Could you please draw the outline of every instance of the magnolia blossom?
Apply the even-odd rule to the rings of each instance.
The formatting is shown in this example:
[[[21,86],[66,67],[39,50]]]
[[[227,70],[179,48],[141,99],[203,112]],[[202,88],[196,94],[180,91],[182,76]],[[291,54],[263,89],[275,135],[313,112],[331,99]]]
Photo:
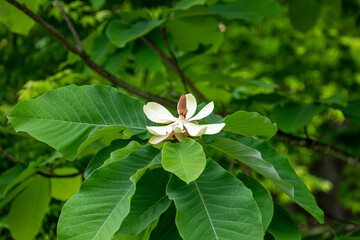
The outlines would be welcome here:
[[[199,113],[194,116],[197,106],[196,98],[191,94],[183,94],[180,98],[177,107],[177,109],[179,116],[175,117],[163,106],[155,102],[150,102],[143,106],[144,112],[149,119],[156,123],[169,124],[165,126],[147,126],[148,131],[155,135],[149,139],[149,143],[154,144],[158,144],[174,135],[179,141],[183,141],[188,136],[196,137],[205,134],[215,134],[221,131],[221,130],[225,125],[225,123],[211,124],[201,125],[193,121],[199,120],[211,114],[214,108],[214,103],[212,102],[208,103]]]

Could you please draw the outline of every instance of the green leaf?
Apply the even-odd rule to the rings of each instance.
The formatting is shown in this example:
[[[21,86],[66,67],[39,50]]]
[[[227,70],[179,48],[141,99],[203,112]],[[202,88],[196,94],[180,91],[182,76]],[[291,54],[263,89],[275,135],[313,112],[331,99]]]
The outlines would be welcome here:
[[[303,32],[305,32],[309,30],[315,25],[321,9],[321,5],[319,1],[313,0],[292,0],[290,1],[289,2],[289,15],[292,25],[297,29]]]
[[[343,107],[346,107],[348,103],[348,94],[338,93],[324,99],[320,99],[320,102],[323,103],[330,105],[339,105]]]
[[[174,8],[175,9],[180,9],[185,10],[191,8],[193,6],[197,5],[201,5],[205,4],[206,0],[183,0],[177,4]]]
[[[352,100],[348,102],[348,106],[345,108],[342,107],[340,108],[344,114],[345,117],[351,121],[352,121],[360,125],[360,111],[358,110],[360,105],[360,99],[356,99],[358,100]]]
[[[262,158],[267,162],[273,165],[276,170],[281,178],[286,182],[290,184],[294,187],[294,196],[292,197],[289,195],[293,200],[307,211],[317,219],[320,223],[324,223],[324,215],[323,211],[319,208],[314,197],[308,189],[304,182],[298,176],[291,165],[288,159],[276,153],[276,151],[265,141],[252,138],[242,138],[236,140],[249,147],[258,150],[261,154]]]
[[[49,180],[38,176],[23,192],[19,194],[12,204],[8,216],[8,222],[10,231],[14,239],[23,240],[31,240],[37,235],[41,228],[43,219],[48,209],[49,204],[50,200],[50,187]]]
[[[256,180],[255,179],[244,174],[240,174],[236,177],[241,180],[244,184],[247,187],[252,190],[254,200],[255,200],[260,210],[262,218],[262,223],[264,232],[265,232],[269,225],[273,217],[274,206],[273,203],[272,198],[269,192]]]
[[[266,117],[259,114],[255,112],[238,111],[227,116],[224,121],[226,124],[223,130],[234,133],[239,134],[246,136],[255,136],[262,137],[268,139],[275,135],[277,131],[277,127],[275,123],[273,123]]]
[[[81,174],[79,175],[74,177],[64,178],[52,178],[50,179],[51,185],[51,196],[56,199],[64,201],[68,200],[70,197],[77,193],[82,182],[82,178]],[[74,174],[79,172],[80,171],[75,168],[58,168],[54,170],[54,173],[58,175],[63,175]]]
[[[106,34],[110,41],[115,45],[120,48],[124,47],[125,46],[127,42],[131,41],[143,35],[144,35],[160,25],[165,22],[165,19],[154,19],[152,20],[144,21],[140,21],[136,23],[131,25],[127,24],[120,20],[112,20],[108,26],[106,30]]]
[[[150,236],[150,240],[182,240],[182,239],[175,224],[176,209],[173,203],[172,203],[165,213],[162,214],[160,218],[157,226],[152,232]]]
[[[131,141],[127,139],[117,139],[119,140],[114,140],[110,145],[102,149],[92,157],[84,173],[84,178],[86,179],[93,171],[99,167],[109,158],[110,158],[111,153],[116,150],[124,147]]]
[[[106,0],[89,0],[94,9],[97,10],[103,6],[106,2]]]
[[[155,227],[157,226],[158,222],[159,219],[156,219],[156,220],[148,225],[143,231],[136,235],[132,235],[122,236],[113,237],[112,240],[148,240],[150,237],[150,235]]]
[[[4,23],[6,26],[11,32],[27,36],[32,28],[35,24],[35,23],[32,19],[15,7],[5,1],[0,1],[0,22]],[[30,0],[32,1],[24,0],[18,0],[18,2],[22,4],[26,4],[26,7],[36,13],[38,11],[40,3],[40,0]]]
[[[105,162],[105,164],[107,164],[117,160],[121,159],[125,157],[134,151],[143,147],[144,146],[140,144],[136,141],[131,141],[128,145],[124,147],[114,151],[111,153],[110,158],[108,158]]]
[[[0,199],[4,198],[6,194],[6,193],[9,189],[9,187],[8,187],[12,182],[16,180],[17,177],[21,174],[24,169],[25,168],[21,165],[18,164],[7,170],[0,175]]]
[[[275,0],[239,0],[234,2],[226,3],[221,3],[213,5],[207,8],[211,11],[215,12],[225,18],[230,19],[245,19],[251,21],[259,21],[263,19],[263,18],[267,18],[274,17],[281,13],[280,8],[278,4]]]
[[[293,186],[289,183],[285,181],[280,176],[279,170],[278,170],[270,163],[264,160],[261,153],[257,150],[253,148],[247,146],[237,141],[225,138],[218,138],[213,142],[208,145],[214,148],[229,155],[233,158],[235,158],[240,161],[244,163],[270,180],[286,193],[288,195],[293,198],[294,196],[294,190]]]
[[[25,131],[37,139],[42,141],[55,148],[65,157],[70,160],[75,159],[79,152],[92,142],[100,139],[105,136],[110,136],[106,141],[110,143],[115,134],[120,132],[127,128],[134,132],[138,133],[147,132],[146,126],[153,125],[146,117],[142,109],[143,103],[117,91],[113,88],[104,86],[95,85],[78,87],[74,85],[69,86],[49,91],[36,99],[23,101],[16,105],[8,117],[16,131]]]
[[[283,106],[277,106],[273,109],[272,114],[274,120],[278,125],[280,129],[286,132],[289,132],[297,130],[310,123],[313,117],[322,111],[323,107],[322,105],[313,103],[309,104],[304,104],[288,103]]]
[[[113,234],[119,229],[121,223],[128,214],[130,210],[130,200],[135,191],[135,182],[157,156],[159,151],[149,145],[145,147],[135,151],[126,157],[103,166],[95,170],[82,184],[78,193],[66,202],[63,208],[59,219],[58,228],[58,239],[76,239],[80,240],[101,239],[110,239]]]
[[[274,216],[268,229],[268,232],[272,234],[274,236],[275,240],[300,240],[301,238],[301,233],[297,226],[295,226],[292,220],[286,210],[280,206],[276,204],[275,203]]]
[[[19,184],[15,187],[9,191],[5,198],[1,201],[0,202],[0,209],[1,209],[14,199],[14,198],[18,196],[18,194],[24,190],[24,189],[37,177],[33,176],[24,180]]]
[[[136,235],[145,229],[152,222],[159,218],[161,214],[167,210],[171,202],[166,194],[166,186],[169,180],[168,173],[161,169],[160,167],[144,174],[139,181],[136,186],[136,191],[134,195],[131,200],[131,207],[130,212],[127,217],[123,221],[119,230],[115,235],[116,236]]]
[[[167,187],[167,192],[170,198],[174,200],[177,207],[176,224],[182,237],[187,240],[212,239],[263,239],[264,234],[262,230],[261,219],[261,215],[258,207],[252,196],[252,192],[247,188],[237,179],[212,160],[209,160],[203,174],[196,180],[188,185],[174,175],[171,178]]]
[[[193,51],[197,49],[201,44],[207,46],[212,46],[212,51],[216,52],[222,41],[223,36],[219,29],[218,25],[218,21],[211,17],[205,16],[199,16],[195,17],[178,18],[173,20],[167,23],[167,27],[168,31],[172,34],[174,42],[181,50],[186,51]],[[201,28],[197,27],[201,25]],[[196,22],[196,24],[193,23]]]
[[[184,141],[177,143],[166,143],[163,148],[162,153],[162,162],[163,168],[167,171],[171,172],[178,176],[179,178],[188,183],[198,178],[203,171],[206,165],[206,157],[200,144],[194,140],[187,137]]]

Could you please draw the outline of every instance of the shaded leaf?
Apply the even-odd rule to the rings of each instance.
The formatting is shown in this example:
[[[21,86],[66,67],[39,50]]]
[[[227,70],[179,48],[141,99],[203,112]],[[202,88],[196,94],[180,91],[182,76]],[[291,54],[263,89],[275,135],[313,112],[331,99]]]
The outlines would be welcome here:
[[[180,236],[176,225],[175,224],[176,209],[174,204],[172,203],[165,213],[163,213],[160,217],[157,227],[153,230],[150,236],[150,240],[182,240],[181,236]]]
[[[8,117],[16,131],[25,131],[37,139],[43,141],[56,149],[65,157],[70,160],[74,160],[79,152],[92,142],[107,136],[106,142],[110,143],[114,137],[119,137],[115,133],[120,133],[127,128],[136,133],[147,133],[146,126],[152,124],[146,117],[142,110],[143,103],[124,94],[117,92],[114,88],[96,85],[78,87],[74,85],[69,86],[49,91],[35,99],[23,101],[16,105]]]
[[[95,239],[110,239],[113,234],[118,230],[122,221],[128,214],[130,210],[130,200],[135,191],[135,183],[146,170],[149,165],[157,156],[159,151],[150,146],[148,146],[135,151],[125,158],[115,161],[95,170],[82,184],[78,193],[68,200],[64,206],[61,213],[58,224],[58,239],[82,239],[86,240]]]
[[[194,140],[187,137],[184,141],[177,143],[166,143],[162,150],[162,164],[164,169],[175,174],[181,179],[187,183],[189,183],[194,180],[197,179],[204,169],[206,164],[206,157],[200,144]]]
[[[191,8],[193,6],[197,5],[201,5],[205,4],[206,0],[183,0],[177,4],[174,8],[175,9],[180,9],[185,10]]]
[[[48,210],[50,199],[50,187],[49,180],[39,176],[37,176],[35,180],[31,182],[23,192],[19,194],[12,204],[7,218],[8,220],[9,227],[12,237],[19,240],[31,240],[37,235],[41,228],[43,219],[45,214]]]
[[[174,200],[177,207],[176,224],[182,237],[187,240],[216,239],[263,239],[264,234],[262,233],[261,216],[258,206],[252,197],[252,192],[247,188],[237,179],[212,160],[209,160],[203,173],[198,179],[187,185],[173,174],[167,188],[167,192],[170,198]]]
[[[320,102],[331,105],[339,105],[343,107],[346,107],[348,103],[348,94],[338,93],[324,99],[320,99]]]
[[[295,226],[292,220],[286,210],[280,206],[276,204],[275,205],[274,212],[274,216],[268,229],[268,232],[272,234],[274,236],[275,240],[300,240],[301,238],[301,233],[297,226]]]
[[[136,191],[134,195],[131,200],[131,208],[129,213],[127,217],[123,221],[119,230],[115,236],[137,235],[142,231],[152,222],[159,218],[161,214],[167,210],[171,202],[166,194],[166,186],[169,180],[168,173],[161,169],[162,168],[158,168],[144,174],[139,181],[136,186]]]
[[[160,25],[166,21],[163,19],[154,19],[152,20],[144,21],[140,21],[134,24],[127,24],[120,20],[112,20],[108,26],[106,30],[106,34],[110,41],[115,45],[120,48],[124,47],[125,46],[127,42],[131,41],[143,35],[144,35]]]
[[[283,106],[277,106],[273,109],[272,114],[274,120],[278,125],[280,129],[287,132],[294,131],[310,123],[313,117],[321,112],[323,108],[322,105],[313,103],[309,104],[304,104],[288,103]]]
[[[290,0],[289,3],[289,15],[292,25],[297,29],[303,32],[305,32],[309,30],[315,25],[321,9],[321,5],[319,1],[313,0]]]
[[[264,18],[268,18],[276,16],[281,13],[280,8],[278,4],[275,0],[239,0],[234,2],[226,3],[221,3],[213,5],[207,8],[211,11],[215,12],[225,18],[230,19],[245,19],[251,21],[259,21]]]
[[[12,182],[16,180],[16,179],[22,172],[25,168],[21,165],[18,164],[1,173],[0,178],[0,199],[4,198],[9,188],[9,186]]]

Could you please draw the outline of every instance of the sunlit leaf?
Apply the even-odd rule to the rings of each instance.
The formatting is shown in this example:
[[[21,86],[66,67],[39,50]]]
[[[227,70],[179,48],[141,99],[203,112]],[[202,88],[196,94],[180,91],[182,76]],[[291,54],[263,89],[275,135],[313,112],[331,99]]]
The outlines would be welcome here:
[[[241,181],[237,179],[212,160],[209,160],[205,169],[201,176],[197,179],[189,184],[182,181],[174,175],[171,178],[167,188],[167,192],[170,198],[174,200],[177,207],[176,224],[182,237],[187,240],[212,239],[247,239],[252,240],[259,239],[263,239],[264,234],[262,230],[261,215],[258,207],[252,196],[252,192],[243,185]]]
[[[48,209],[50,201],[50,187],[49,180],[42,177],[38,176],[32,183],[28,185],[26,189],[21,193],[16,198],[11,205],[10,211],[8,215],[8,222],[10,231],[12,235],[15,239],[22,240],[32,240],[39,232],[42,226],[42,222],[45,215]]]
[[[100,139],[106,136],[111,137],[106,140],[110,143],[115,133],[121,133],[126,127],[135,133],[147,132],[146,126],[153,124],[146,117],[142,110],[143,103],[118,92],[114,88],[96,85],[77,87],[79,86],[69,86],[49,91],[36,99],[19,102],[8,116],[9,119],[16,131],[24,131],[28,133],[39,140],[43,141],[56,149],[65,157],[70,160],[74,160],[79,152],[92,142]]]
[[[51,196],[56,199],[64,201],[68,200],[69,198],[78,192],[80,185],[82,181],[82,178],[81,173],[80,175],[72,177],[64,178],[52,178],[50,179],[51,185]],[[65,175],[74,174],[79,172],[80,171],[74,168],[58,168],[54,170],[54,173],[58,175]]]
[[[162,153],[162,164],[164,169],[175,174],[181,179],[187,183],[189,183],[199,177],[199,176],[203,171],[205,167],[206,163],[206,157],[200,144],[194,140],[187,137],[184,141],[177,143],[166,143],[163,148]]]

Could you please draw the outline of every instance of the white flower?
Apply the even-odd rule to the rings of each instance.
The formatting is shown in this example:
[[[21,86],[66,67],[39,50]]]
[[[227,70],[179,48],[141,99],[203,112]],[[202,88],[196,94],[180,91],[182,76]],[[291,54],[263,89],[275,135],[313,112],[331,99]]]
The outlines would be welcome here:
[[[156,123],[169,124],[165,126],[147,126],[148,131],[155,135],[149,139],[149,143],[154,144],[158,144],[167,139],[175,135],[175,136],[179,141],[183,141],[188,135],[193,137],[200,136],[204,134],[215,134],[221,131],[221,130],[225,125],[225,123],[198,125],[198,123],[193,121],[202,119],[212,113],[214,106],[213,102],[208,103],[200,112],[193,117],[197,107],[197,103],[195,97],[191,94],[183,94],[180,98],[177,107],[179,116],[175,117],[163,106],[155,102],[148,102],[143,108],[145,114],[150,120]]]

